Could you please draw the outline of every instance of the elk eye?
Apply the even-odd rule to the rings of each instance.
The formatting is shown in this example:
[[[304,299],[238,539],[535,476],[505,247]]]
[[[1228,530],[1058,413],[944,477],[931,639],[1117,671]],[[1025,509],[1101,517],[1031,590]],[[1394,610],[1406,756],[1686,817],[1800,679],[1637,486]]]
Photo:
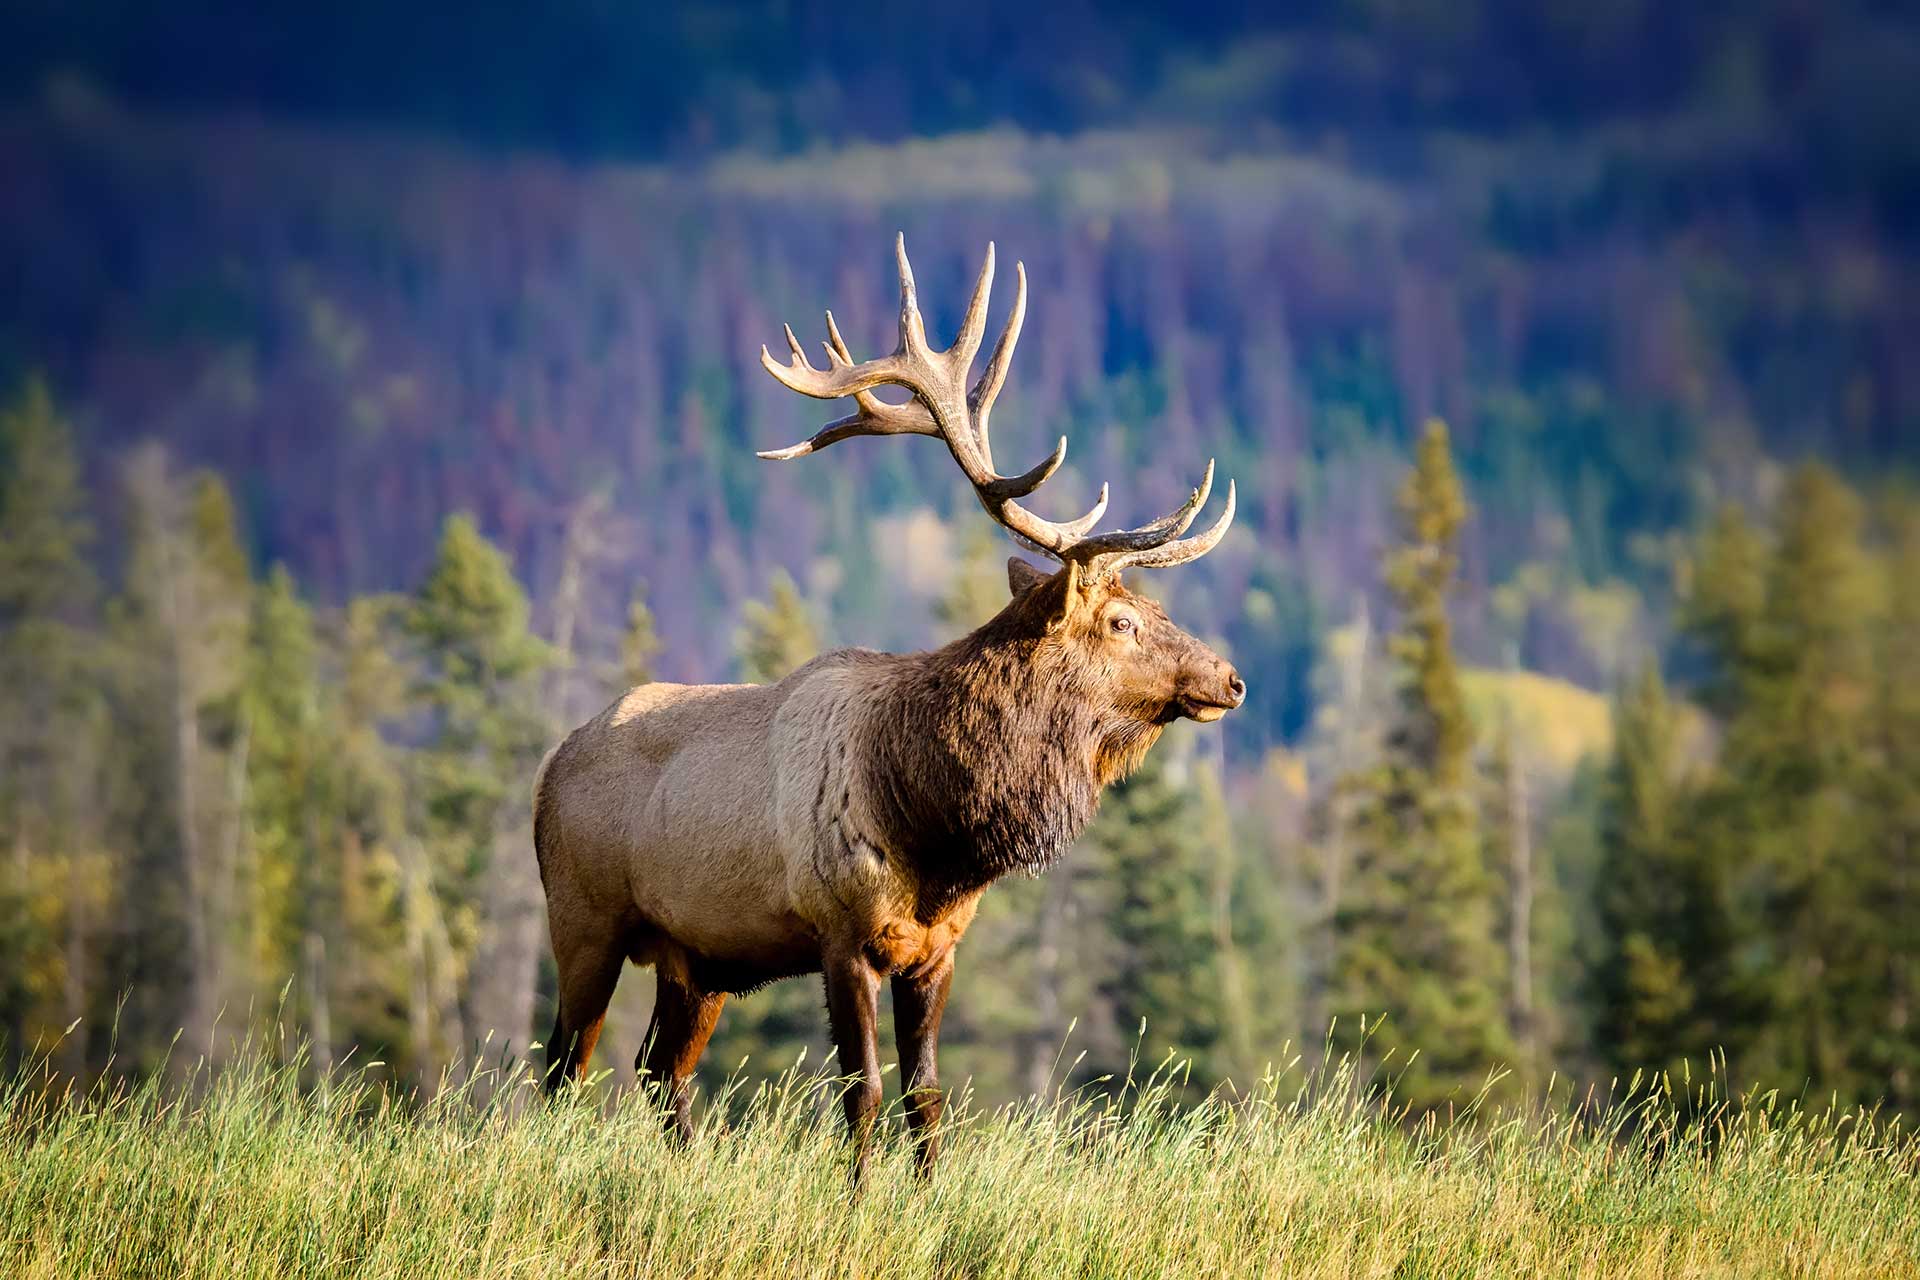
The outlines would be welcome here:
[[[1112,629],[1115,633],[1124,635],[1133,631],[1136,625],[1134,619],[1129,616],[1123,614],[1114,616],[1110,624]]]

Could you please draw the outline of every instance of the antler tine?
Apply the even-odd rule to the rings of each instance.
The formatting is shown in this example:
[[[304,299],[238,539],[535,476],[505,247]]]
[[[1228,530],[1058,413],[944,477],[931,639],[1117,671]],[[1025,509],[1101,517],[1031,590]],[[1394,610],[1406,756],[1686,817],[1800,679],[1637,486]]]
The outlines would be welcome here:
[[[992,467],[992,455],[989,437],[989,420],[992,406],[1003,384],[1024,323],[1027,303],[1027,279],[1023,262],[1016,261],[1016,288],[1013,306],[1000,337],[985,369],[969,396],[980,451],[988,466]]]
[[[918,403],[898,406],[876,402],[882,410],[901,411],[896,419],[892,413],[882,416],[865,411],[836,420],[821,429],[808,439],[780,449],[756,451],[756,456],[766,460],[784,461],[802,457],[845,439],[858,436],[912,434],[938,436],[939,432],[931,423],[931,419],[916,420],[910,411],[918,408]]]
[[[1085,514],[1073,521],[1057,522],[1044,520],[1011,499],[995,502],[982,493],[982,503],[994,518],[1031,548],[1042,552],[1063,563],[1082,559],[1075,552],[1086,530],[1091,528],[1105,512],[1108,496],[1107,488],[1104,484],[1096,504]]]
[[[930,353],[923,320],[917,304],[917,293],[915,281],[904,243],[904,232],[897,232],[896,237],[896,257],[901,290],[900,343],[897,354],[925,356]]]
[[[1181,505],[1161,517],[1131,529],[1113,531],[1086,539],[1079,549],[1091,557],[1117,551],[1147,550],[1177,538],[1185,532],[1208,499],[1215,472],[1215,462],[1210,458],[1201,482]]]
[[[902,233],[895,242],[901,289],[900,342],[893,354],[860,364],[830,358],[830,369],[818,371],[811,366],[789,326],[784,326],[793,357],[791,364],[780,364],[763,345],[762,364],[776,379],[794,391],[817,398],[832,399],[855,395],[887,382],[905,386],[929,402],[940,392],[937,369],[932,365],[918,306],[915,284]],[[846,347],[829,320],[830,331],[835,335],[837,350],[830,346],[830,355],[843,355]]]
[[[821,370],[813,368],[796,345],[793,363],[781,364],[763,344],[761,362],[768,372],[789,389],[815,398],[837,399],[890,382],[908,385],[913,371],[898,353],[854,366]]]
[[[1086,567],[1096,575],[1113,574],[1129,568],[1152,568],[1171,567],[1190,562],[1212,550],[1221,540],[1231,525],[1236,511],[1236,487],[1230,479],[1225,506],[1219,518],[1204,532],[1195,536],[1140,550],[1114,552],[1094,558]]]
[[[1092,499],[1092,507],[1087,508],[1087,514],[1076,520],[1055,520],[1054,527],[1078,543],[1092,527],[1100,523],[1100,516],[1106,515],[1106,484],[1101,484],[1099,497]]]
[[[1072,521],[1061,523],[1058,527],[1064,532],[1078,539],[1082,537],[1097,524],[1107,509],[1110,493],[1108,484],[1103,483],[1095,503],[1086,514]]]
[[[837,327],[831,309],[827,309],[824,314],[828,335],[827,347],[830,360],[851,367],[854,363],[843,337]]]
[[[1085,514],[1071,521],[1057,522],[1041,522],[1050,530],[1058,533],[1065,541],[1056,546],[1043,545],[1010,524],[1006,526],[1019,544],[1028,549],[1045,554],[1061,562],[1075,558],[1070,553],[1085,533],[1095,525],[1105,513],[1109,500],[1109,486],[1103,483],[1095,503]],[[1024,508],[1018,508],[1023,514],[1035,520]]]
[[[1002,501],[1027,496],[1056,472],[1064,460],[1067,444],[1066,436],[1062,435],[1051,455],[1035,467],[1017,477],[995,477],[985,484],[977,486],[983,501]]]
[[[963,380],[977,353],[985,331],[988,307],[995,270],[995,245],[990,241],[972,294],[953,343],[945,354],[950,368]]]

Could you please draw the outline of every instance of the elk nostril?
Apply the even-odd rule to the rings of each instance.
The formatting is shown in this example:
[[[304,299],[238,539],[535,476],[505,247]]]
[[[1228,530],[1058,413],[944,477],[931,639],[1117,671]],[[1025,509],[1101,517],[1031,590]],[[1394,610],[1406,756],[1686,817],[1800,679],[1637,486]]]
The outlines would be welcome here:
[[[1236,673],[1229,676],[1228,689],[1236,704],[1244,700],[1246,692],[1246,685],[1240,676]]]

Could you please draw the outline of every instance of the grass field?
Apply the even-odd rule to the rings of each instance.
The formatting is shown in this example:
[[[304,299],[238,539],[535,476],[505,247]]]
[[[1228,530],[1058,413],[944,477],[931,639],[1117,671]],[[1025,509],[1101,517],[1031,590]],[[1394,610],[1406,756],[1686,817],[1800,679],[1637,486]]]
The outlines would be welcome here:
[[[831,1083],[796,1072],[719,1100],[691,1149],[673,1150],[639,1097],[528,1107],[529,1081],[509,1081],[490,1108],[459,1095],[422,1109],[397,1103],[366,1073],[338,1081],[324,1099],[300,1088],[300,1069],[257,1061],[186,1089],[149,1085],[56,1104],[31,1074],[0,1091],[0,1276],[1096,1276],[1920,1275],[1920,1148],[1898,1126],[1762,1101],[1718,1106],[1696,1089],[1689,1124],[1676,1118],[1680,1083],[1643,1085],[1609,1107],[1555,1105],[1411,1126],[1385,1116],[1346,1075],[1276,1074],[1242,1100],[1176,1108],[1163,1074],[1110,1099],[1065,1098],[989,1112],[958,1104],[942,1165],[929,1185],[915,1181],[896,1117],[863,1195],[849,1196]]]

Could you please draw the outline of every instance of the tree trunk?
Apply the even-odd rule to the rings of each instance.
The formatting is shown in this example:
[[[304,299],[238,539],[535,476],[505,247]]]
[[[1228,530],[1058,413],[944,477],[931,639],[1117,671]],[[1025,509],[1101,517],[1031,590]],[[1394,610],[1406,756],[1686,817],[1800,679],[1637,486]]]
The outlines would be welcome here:
[[[308,1038],[316,1087],[323,1100],[329,1095],[334,1062],[325,942],[320,934],[310,929],[303,936],[303,965],[308,1017]]]
[[[553,597],[553,646],[559,655],[553,669],[549,711],[551,727],[556,738],[576,725],[574,693],[577,687],[575,668],[577,663],[576,638],[582,606],[584,572],[587,560],[601,550],[595,530],[606,500],[603,495],[593,492],[575,503],[569,511],[566,522],[561,567]]]
[[[1509,856],[1509,921],[1510,1025],[1518,1057],[1528,1070],[1537,1062],[1531,952],[1531,915],[1534,895],[1530,796],[1526,771],[1513,730],[1511,708],[1507,725],[1506,813]],[[1510,657],[1509,669],[1517,669],[1517,662]]]
[[[1216,734],[1212,740],[1208,795],[1212,800],[1213,845],[1212,930],[1218,961],[1223,1028],[1233,1070],[1240,1074],[1240,1085],[1246,1085],[1257,1072],[1253,1002],[1245,961],[1234,939],[1232,925],[1233,894],[1238,867],[1238,854],[1232,820],[1227,810],[1222,783],[1225,777],[1224,738]]]
[[[31,912],[32,873],[31,868],[32,856],[24,822],[14,828],[9,861],[4,871],[0,871],[0,906],[11,900],[17,901],[22,925]],[[8,1008],[4,1024],[0,1026],[0,1068],[10,1077],[31,1052],[27,1040],[30,1010],[22,1005]],[[16,928],[16,920],[0,915],[0,931]]]
[[[411,1019],[421,1091],[430,1096],[437,1093],[467,1048],[467,1038],[455,981],[455,957],[435,891],[425,850],[415,838],[404,841],[407,859],[409,956],[419,958],[411,993]]]
[[[194,603],[180,566],[174,562],[179,550],[171,547],[161,558],[165,576],[158,589],[163,625],[170,648],[174,758],[174,797],[186,897],[183,913],[188,935],[189,984],[182,1031],[183,1051],[169,1060],[174,1072],[192,1071],[202,1055],[211,1056],[218,985],[207,911],[209,879],[198,792],[202,750],[198,721],[198,701],[187,653],[186,619],[193,615]]]
[[[88,888],[74,888],[68,893],[63,982],[63,1011],[69,1028],[60,1044],[57,1061],[63,1074],[77,1081],[86,1070],[86,1050],[89,1032],[84,1023],[92,936],[92,914],[85,899]]]
[[[504,1072],[527,1057],[527,1047],[532,1037],[536,977],[543,922],[541,889],[529,831],[522,827],[496,836],[492,863],[487,874],[482,935],[474,960],[469,993],[469,1034],[478,1038],[482,1059],[475,1067],[496,1062]],[[474,1084],[479,1100],[485,1101],[494,1081],[482,1075]]]
[[[245,992],[251,975],[245,972],[229,972],[228,964],[234,937],[253,937],[254,922],[250,913],[256,898],[251,890],[256,872],[251,862],[254,848],[248,824],[248,761],[251,737],[250,719],[242,715],[236,740],[227,760],[226,805],[218,865],[214,870],[213,885],[207,906],[207,932],[213,953],[216,1007],[238,992]],[[246,885],[249,915],[242,917],[240,885]],[[251,1009],[251,996],[243,1003],[243,1010],[258,1016],[264,1011]],[[245,964],[234,966],[244,971]]]
[[[1046,1094],[1052,1082],[1051,1076],[1062,1049],[1061,958],[1070,894],[1070,873],[1063,866],[1044,879],[1045,891],[1035,933],[1035,985],[1034,1000],[1035,1022],[1028,1063],[1028,1092],[1037,1097]]]
[[[1242,1074],[1241,1085],[1247,1084],[1256,1072],[1252,1008],[1244,961],[1233,939],[1231,910],[1234,874],[1238,860],[1230,838],[1217,843],[1214,865],[1212,928],[1218,959],[1226,1037],[1233,1069]]]
[[[1336,975],[1338,944],[1337,920],[1343,889],[1344,873],[1350,859],[1351,799],[1345,786],[1359,765],[1360,743],[1356,725],[1364,709],[1371,634],[1370,614],[1364,596],[1358,596],[1355,607],[1356,639],[1352,651],[1340,665],[1339,718],[1332,789],[1327,797],[1328,823],[1318,870],[1319,892],[1311,935],[1303,1046],[1323,1044],[1329,1034],[1333,1012],[1329,1004]]]
[[[427,923],[430,904],[424,900],[432,891],[426,879],[423,854],[416,840],[409,838],[402,841],[404,900],[403,910],[404,938],[409,980],[408,989],[409,1040],[415,1062],[417,1081],[423,1094],[430,1094],[437,1086],[443,1063],[436,1051]]]

